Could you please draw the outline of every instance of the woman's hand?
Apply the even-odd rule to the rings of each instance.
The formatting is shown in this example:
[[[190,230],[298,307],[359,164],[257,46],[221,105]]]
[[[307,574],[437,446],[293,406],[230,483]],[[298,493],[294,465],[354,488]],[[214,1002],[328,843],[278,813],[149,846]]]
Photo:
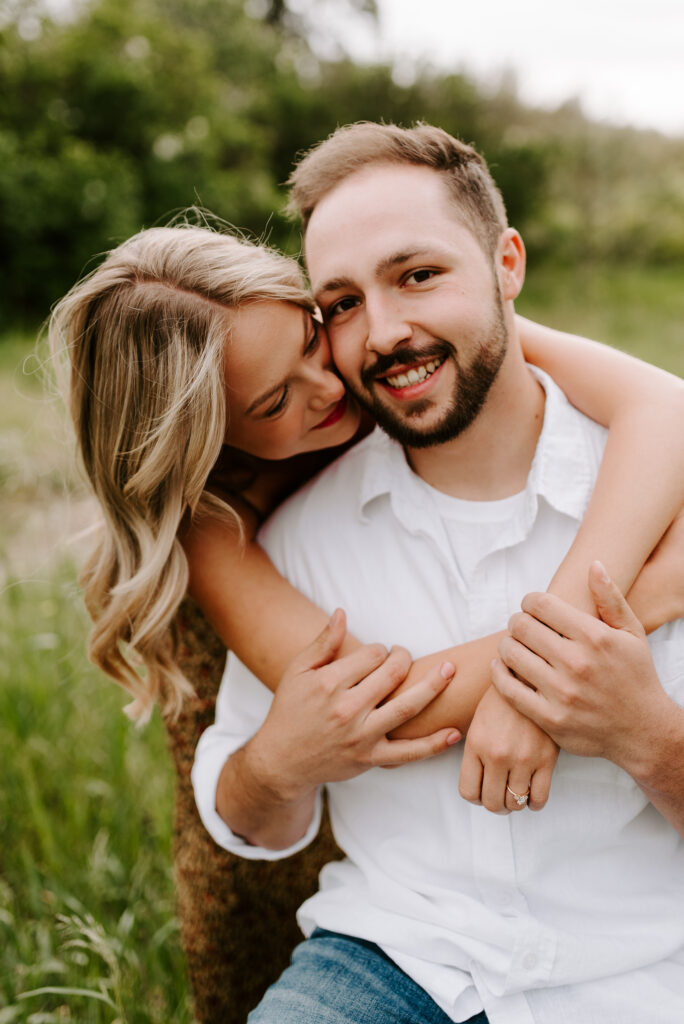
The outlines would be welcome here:
[[[464,799],[483,806],[494,813],[504,814],[524,809],[527,805],[532,810],[540,810],[547,803],[552,776],[558,755],[558,747],[543,730],[514,709],[492,686],[482,698],[475,713],[466,738],[458,790]]]

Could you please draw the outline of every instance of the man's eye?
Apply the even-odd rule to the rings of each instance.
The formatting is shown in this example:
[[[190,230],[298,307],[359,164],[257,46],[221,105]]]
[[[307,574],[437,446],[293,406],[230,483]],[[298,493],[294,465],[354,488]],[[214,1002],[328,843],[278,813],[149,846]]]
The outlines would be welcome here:
[[[272,406],[264,413],[265,417],[270,418],[276,415],[284,409],[287,403],[289,395],[289,388],[284,388],[282,393],[275,404]]]
[[[326,310],[324,318],[327,319],[341,314],[353,308],[359,304],[359,299],[352,296],[347,296],[331,304]]]
[[[419,284],[428,280],[436,274],[436,271],[428,269],[421,269],[412,271],[405,279],[405,284]]]

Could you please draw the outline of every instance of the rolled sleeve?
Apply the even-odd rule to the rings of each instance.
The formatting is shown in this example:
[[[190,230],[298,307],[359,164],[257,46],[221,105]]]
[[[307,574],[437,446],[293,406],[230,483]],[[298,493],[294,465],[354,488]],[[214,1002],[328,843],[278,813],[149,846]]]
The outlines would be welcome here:
[[[304,836],[296,843],[285,849],[273,850],[252,845],[231,831],[216,810],[216,793],[220,774],[227,759],[253,736],[267,716],[272,698],[271,694],[249,670],[233,655],[229,655],[224,675],[217,698],[215,722],[201,735],[196,751],[192,774],[192,781],[199,814],[203,824],[216,843],[225,849],[245,859],[264,860],[279,860],[298,852],[307,846],[315,837],[319,829],[322,811],[321,791],[317,793],[311,822]],[[240,700],[234,699],[239,692]]]

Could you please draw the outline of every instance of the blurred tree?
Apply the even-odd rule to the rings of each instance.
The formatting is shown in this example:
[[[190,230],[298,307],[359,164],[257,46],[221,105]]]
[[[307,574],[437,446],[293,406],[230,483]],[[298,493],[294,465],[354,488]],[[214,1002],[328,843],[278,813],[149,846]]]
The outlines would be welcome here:
[[[435,122],[484,152],[504,193],[511,221],[522,229],[532,250],[557,258],[681,259],[684,254],[684,144],[658,136],[590,124],[572,102],[554,113],[530,110],[517,101],[514,81],[503,78],[496,89],[485,91],[460,73],[438,73],[427,66],[356,65],[341,50],[335,30],[341,18],[372,19],[378,14],[374,0],[72,0],[72,7],[43,7],[48,0],[0,0],[0,230],[2,234],[0,311],[4,320],[42,317],[96,253],[181,208],[200,203],[230,222],[295,252],[299,249],[299,231],[282,217],[283,189],[295,155],[342,124],[361,119]]]

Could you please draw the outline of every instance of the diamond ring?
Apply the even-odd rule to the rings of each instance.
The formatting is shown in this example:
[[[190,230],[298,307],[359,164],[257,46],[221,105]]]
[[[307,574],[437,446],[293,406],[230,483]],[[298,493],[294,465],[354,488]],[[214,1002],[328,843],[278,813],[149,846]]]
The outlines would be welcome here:
[[[514,799],[519,807],[523,807],[527,804],[530,793],[530,789],[528,788],[527,792],[523,794],[518,794],[511,789],[507,784],[506,789],[511,795]]]

